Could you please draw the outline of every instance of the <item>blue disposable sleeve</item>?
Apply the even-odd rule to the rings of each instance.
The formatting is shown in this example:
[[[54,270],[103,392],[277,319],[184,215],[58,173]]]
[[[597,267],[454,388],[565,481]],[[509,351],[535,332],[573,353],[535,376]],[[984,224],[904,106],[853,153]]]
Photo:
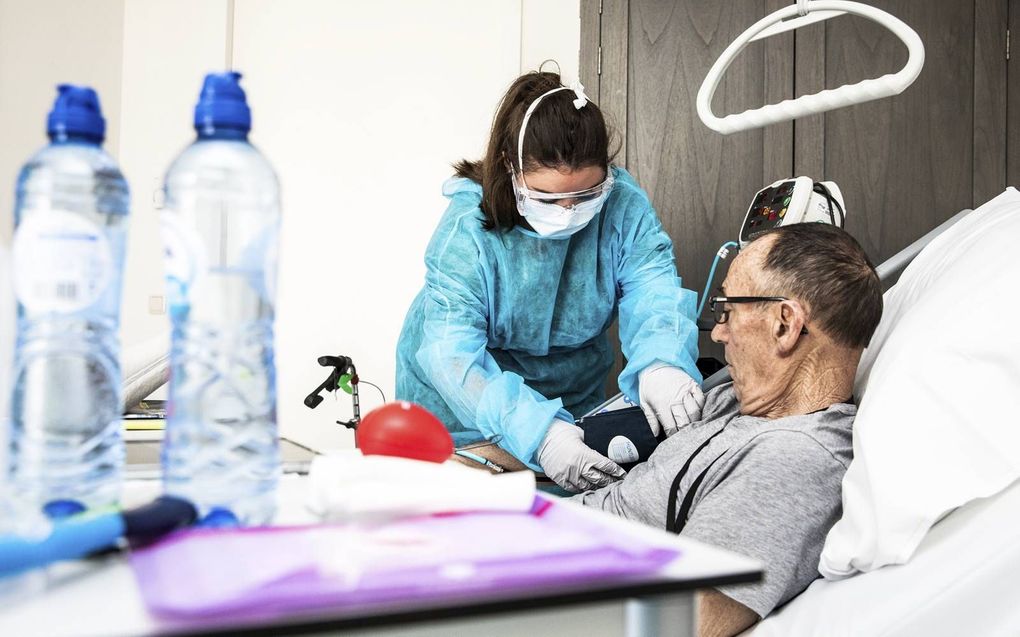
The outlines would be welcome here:
[[[574,418],[563,408],[561,399],[550,400],[526,385],[521,375],[501,370],[487,349],[488,307],[484,268],[479,258],[479,250],[469,233],[462,231],[460,224],[477,221],[470,215],[463,215],[440,229],[427,250],[426,300],[423,321],[423,339],[415,358],[438,392],[463,425],[475,428],[486,438],[500,437],[499,445],[533,469],[541,470],[535,459],[537,450],[554,418],[558,416],[569,422]]]
[[[642,370],[657,362],[679,367],[700,384],[702,377],[696,366],[698,351],[698,333],[695,319],[696,293],[683,288],[675,266],[672,242],[663,229],[646,195],[635,187],[623,204],[629,206],[624,218],[617,278],[621,294],[619,305],[619,322],[622,347],[627,363],[619,377],[620,390],[634,403],[638,402],[638,376]]]

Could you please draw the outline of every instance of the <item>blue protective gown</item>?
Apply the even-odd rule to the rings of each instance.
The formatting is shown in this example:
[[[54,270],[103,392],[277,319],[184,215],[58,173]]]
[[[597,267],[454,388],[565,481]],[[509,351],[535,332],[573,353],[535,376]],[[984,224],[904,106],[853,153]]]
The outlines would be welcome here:
[[[398,342],[396,398],[420,403],[445,423],[458,446],[500,436],[500,446],[536,470],[535,453],[552,421],[557,416],[571,422],[605,400],[604,382],[614,358],[605,333],[617,315],[626,366],[618,378],[621,390],[636,404],[639,372],[657,360],[680,368],[700,382],[697,366],[696,293],[683,289],[676,271],[670,238],[664,231],[647,196],[626,171],[614,166],[615,185],[602,210],[584,229],[565,239],[547,239],[520,227],[507,232],[482,229],[481,185],[463,178],[451,178],[443,186],[450,203],[426,250],[427,282],[410,307]]]

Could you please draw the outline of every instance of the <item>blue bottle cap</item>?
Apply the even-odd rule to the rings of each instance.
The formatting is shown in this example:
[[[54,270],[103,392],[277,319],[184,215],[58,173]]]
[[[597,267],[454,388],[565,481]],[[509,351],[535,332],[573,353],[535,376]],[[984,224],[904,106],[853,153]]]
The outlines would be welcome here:
[[[61,84],[57,86],[58,94],[47,120],[47,134],[51,140],[71,136],[84,138],[100,145],[105,139],[105,121],[102,115],[98,95],[91,87]]]
[[[87,509],[82,503],[76,500],[64,499],[47,502],[43,507],[43,511],[49,518],[54,520],[63,519],[83,512]]]
[[[240,526],[240,522],[235,514],[229,509],[222,507],[214,507],[202,518],[198,521],[197,526],[205,528],[228,528]]]
[[[246,94],[239,84],[241,74],[236,72],[208,73],[205,78],[199,99],[194,111],[194,126],[200,135],[213,133],[216,129],[223,128],[235,130],[247,133],[251,128],[251,113],[246,101]]]

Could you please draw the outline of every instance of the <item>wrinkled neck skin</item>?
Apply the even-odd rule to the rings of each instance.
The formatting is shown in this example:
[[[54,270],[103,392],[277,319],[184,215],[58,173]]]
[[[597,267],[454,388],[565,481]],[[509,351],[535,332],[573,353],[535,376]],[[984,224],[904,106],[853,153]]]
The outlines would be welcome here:
[[[856,371],[862,351],[848,349],[829,342],[805,352],[778,359],[770,373],[769,379],[761,384],[753,396],[746,397],[741,403],[741,414],[773,419],[806,414],[826,409],[833,404],[844,402],[851,397]]]

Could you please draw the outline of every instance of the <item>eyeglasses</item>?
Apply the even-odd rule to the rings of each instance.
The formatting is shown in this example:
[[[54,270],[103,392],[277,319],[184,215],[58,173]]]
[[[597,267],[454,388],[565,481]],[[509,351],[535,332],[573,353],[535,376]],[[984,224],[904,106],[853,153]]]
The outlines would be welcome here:
[[[728,320],[729,314],[731,310],[725,307],[726,304],[748,303],[771,302],[778,302],[790,300],[786,297],[772,296],[712,296],[709,300],[709,306],[716,324],[725,324]],[[808,332],[806,327],[802,327],[801,334],[807,334]]]

